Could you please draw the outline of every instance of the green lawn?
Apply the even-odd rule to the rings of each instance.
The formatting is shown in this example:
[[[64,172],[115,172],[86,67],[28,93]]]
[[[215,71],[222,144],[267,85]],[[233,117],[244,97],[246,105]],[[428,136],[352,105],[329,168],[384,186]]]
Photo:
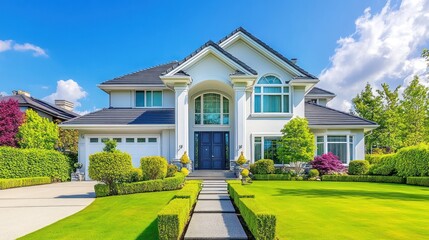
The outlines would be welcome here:
[[[23,237],[22,239],[88,239],[92,240],[101,239],[158,239],[157,224],[157,214],[172,198],[177,191],[166,191],[164,192],[155,192],[118,196],[98,198],[89,206],[83,210],[71,216],[42,229]]]
[[[365,183],[339,182],[276,181],[254,181],[254,183],[245,187],[252,190],[255,194],[257,201],[274,211],[277,216],[277,232],[279,239],[419,239],[429,239],[429,188],[397,184]]]

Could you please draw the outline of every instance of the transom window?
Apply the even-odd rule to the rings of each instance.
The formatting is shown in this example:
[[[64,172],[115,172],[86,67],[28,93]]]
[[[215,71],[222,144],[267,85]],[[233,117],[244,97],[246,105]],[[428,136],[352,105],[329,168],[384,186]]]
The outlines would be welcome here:
[[[135,103],[136,107],[161,107],[162,105],[162,91],[136,91],[135,100],[136,100]]]
[[[229,100],[222,95],[214,93],[208,93],[197,97],[195,100],[195,124],[202,125],[229,125]]]
[[[317,147],[316,154],[321,155],[325,153],[331,152],[335,155],[338,156],[342,163],[346,164],[353,160],[354,160],[354,136],[350,135],[327,135],[323,136],[316,136],[316,149]]]
[[[274,76],[271,75],[260,78],[255,86],[254,93],[254,113],[290,113],[290,100],[289,87],[282,84],[281,80]]]

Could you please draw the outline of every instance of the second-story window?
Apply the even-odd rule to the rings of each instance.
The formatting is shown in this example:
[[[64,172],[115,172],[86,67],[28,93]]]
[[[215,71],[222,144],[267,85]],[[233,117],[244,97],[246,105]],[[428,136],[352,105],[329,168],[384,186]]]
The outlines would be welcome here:
[[[136,91],[136,97],[135,106],[138,107],[161,107],[162,105],[162,91]]]
[[[197,97],[195,100],[195,124],[202,125],[229,125],[229,100],[225,97],[219,94],[213,93],[208,93]]]
[[[254,93],[254,113],[290,113],[290,101],[289,86],[284,85],[279,78],[271,75],[261,77],[255,86]]]

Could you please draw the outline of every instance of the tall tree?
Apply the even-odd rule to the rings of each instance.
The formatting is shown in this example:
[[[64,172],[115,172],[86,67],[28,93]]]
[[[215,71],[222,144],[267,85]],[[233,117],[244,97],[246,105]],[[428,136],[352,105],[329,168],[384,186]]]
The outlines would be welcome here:
[[[30,109],[26,111],[24,123],[19,127],[19,131],[17,135],[19,140],[18,141],[20,147],[25,148],[33,148],[50,149],[54,149],[56,143],[58,139],[58,125],[50,121],[46,118],[41,117],[33,110]]]
[[[18,132],[19,127],[23,121],[23,114],[20,110],[17,100],[10,99],[6,101],[0,101],[0,146],[10,146],[14,147],[17,145],[16,136]]]
[[[352,100],[354,109],[356,114],[361,117],[378,123],[380,122],[383,109],[383,104],[382,99],[379,95],[375,95],[371,86],[369,83],[367,83],[364,90],[359,94]],[[367,152],[369,152],[374,145],[380,145],[380,141],[379,138],[380,134],[380,130],[374,129],[371,134],[367,135],[365,141]]]
[[[418,76],[415,76],[410,85],[405,88],[403,95],[403,100],[401,101],[401,105],[403,109],[403,113],[402,118],[404,123],[404,127],[403,131],[404,135],[404,145],[407,146],[415,145],[428,140],[428,137],[426,136],[428,123],[428,115],[429,99],[428,97],[429,89],[420,83]]]
[[[62,152],[73,153],[77,154],[78,150],[78,141],[79,135],[78,130],[71,129],[67,129],[59,128],[59,136],[56,148],[60,151]],[[60,124],[60,120],[55,123]]]

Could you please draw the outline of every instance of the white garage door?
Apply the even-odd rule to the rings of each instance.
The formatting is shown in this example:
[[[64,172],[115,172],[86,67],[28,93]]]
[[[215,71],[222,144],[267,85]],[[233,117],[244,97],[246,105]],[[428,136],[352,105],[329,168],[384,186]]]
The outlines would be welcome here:
[[[121,151],[129,153],[131,156],[134,167],[140,167],[140,159],[145,156],[160,156],[161,154],[160,139],[160,135],[134,135],[112,136],[99,136],[88,136],[89,140],[88,145],[88,156],[94,153],[102,151],[104,144],[103,142],[108,139],[114,139],[117,143],[117,148]]]

